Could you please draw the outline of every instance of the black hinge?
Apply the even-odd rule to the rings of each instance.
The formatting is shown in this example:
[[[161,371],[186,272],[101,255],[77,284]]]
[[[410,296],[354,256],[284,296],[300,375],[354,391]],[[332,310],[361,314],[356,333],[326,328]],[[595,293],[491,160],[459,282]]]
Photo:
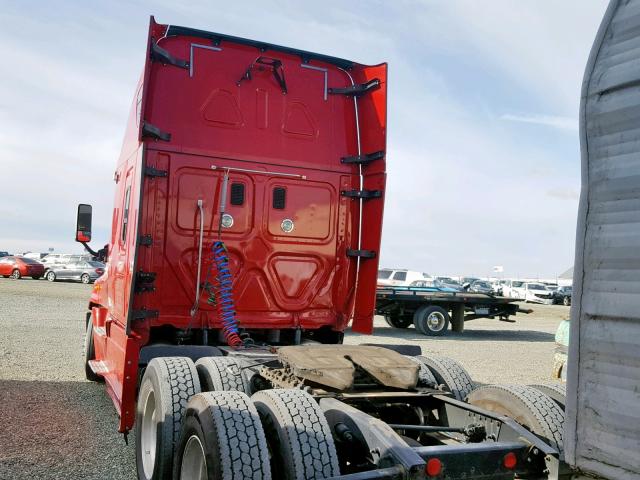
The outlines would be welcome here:
[[[329,88],[328,91],[329,94],[338,94],[357,97],[370,92],[376,90],[380,87],[381,83],[379,79],[375,78],[363,84],[357,84],[350,86],[342,88]]]
[[[376,257],[376,252],[372,250],[365,250],[347,249],[346,255],[349,257],[358,257],[366,259],[371,259]]]
[[[137,271],[135,277],[135,285],[134,290],[136,293],[140,293],[152,291],[156,291],[153,283],[156,277],[156,272],[151,272]]]
[[[346,164],[357,164],[366,165],[374,161],[384,158],[385,151],[377,151],[372,153],[354,156],[341,157],[341,163]]]
[[[367,200],[368,199],[379,198],[383,195],[381,190],[345,190],[341,191],[341,195],[347,197]]]
[[[153,240],[151,234],[144,234],[139,237],[138,245],[142,246],[150,246],[153,244]]]
[[[144,171],[145,176],[154,177],[167,177],[169,173],[165,170],[156,169],[156,168],[149,166],[145,166]]]
[[[132,315],[133,320],[143,320],[149,318],[156,318],[160,315],[158,310],[148,310],[144,308],[143,308],[139,310],[133,310]]]
[[[180,68],[189,69],[189,62],[184,60],[179,59],[173,56],[166,50],[160,47],[156,43],[152,43],[151,52],[151,59],[154,61],[158,61],[163,64],[169,64]]]
[[[142,137],[149,137],[160,140],[167,141],[171,141],[171,134],[163,131],[157,127],[147,122],[143,122],[142,131]]]

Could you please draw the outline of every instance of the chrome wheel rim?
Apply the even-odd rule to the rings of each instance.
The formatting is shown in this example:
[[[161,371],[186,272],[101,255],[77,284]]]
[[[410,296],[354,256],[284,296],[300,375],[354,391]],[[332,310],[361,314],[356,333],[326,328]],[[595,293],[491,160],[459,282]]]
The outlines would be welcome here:
[[[55,279],[55,274],[52,272],[48,272],[47,275],[47,280],[50,281],[54,281]]]
[[[14,270],[11,275],[12,278],[16,279],[20,278],[20,274],[18,270]]]
[[[89,283],[89,276],[85,274],[86,275],[82,275],[81,279],[82,283],[87,284]]]
[[[148,394],[145,400],[143,413],[141,433],[141,453],[144,472],[147,478],[151,478],[153,474],[156,454],[157,432],[157,428],[155,419],[156,413],[155,393],[151,390]]]
[[[203,446],[197,435],[192,435],[187,441],[182,457],[180,473],[180,480],[207,480],[207,468],[206,459]]]
[[[445,319],[444,315],[440,312],[432,312],[427,318],[427,326],[430,331],[437,332],[441,331],[444,327],[445,323]]]

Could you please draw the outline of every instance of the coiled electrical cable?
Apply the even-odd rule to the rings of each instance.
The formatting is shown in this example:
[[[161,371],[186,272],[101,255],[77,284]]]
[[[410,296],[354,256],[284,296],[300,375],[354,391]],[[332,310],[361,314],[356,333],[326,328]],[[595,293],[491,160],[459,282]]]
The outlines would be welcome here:
[[[212,245],[208,265],[206,278],[204,288],[208,295],[207,302],[210,305],[216,307],[217,314],[222,326],[223,335],[227,344],[232,347],[241,346],[243,342],[238,332],[238,324],[236,316],[232,287],[232,275],[229,266],[229,261],[226,247],[222,241],[215,241]],[[209,280],[213,278],[213,283]]]

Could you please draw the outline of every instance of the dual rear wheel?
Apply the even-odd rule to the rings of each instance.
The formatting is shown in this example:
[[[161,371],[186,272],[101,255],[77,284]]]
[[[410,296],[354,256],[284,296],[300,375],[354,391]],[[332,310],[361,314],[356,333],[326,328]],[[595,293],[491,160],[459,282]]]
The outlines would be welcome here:
[[[172,478],[183,480],[244,479],[319,479],[340,475],[337,454],[329,426],[317,402],[308,394],[300,390],[278,389],[257,392],[252,397],[248,396],[250,383],[243,371],[243,362],[231,357],[209,357],[200,359],[194,364],[190,359],[181,357],[167,357],[152,359],[144,374],[138,398],[136,425],[136,454],[138,478],[151,480]]]

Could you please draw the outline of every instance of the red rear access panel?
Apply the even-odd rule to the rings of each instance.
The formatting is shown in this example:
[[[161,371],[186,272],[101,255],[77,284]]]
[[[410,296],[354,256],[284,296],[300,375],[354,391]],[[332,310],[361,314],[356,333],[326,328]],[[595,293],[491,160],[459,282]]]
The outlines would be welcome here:
[[[135,103],[137,128],[144,147],[142,160],[147,172],[159,171],[167,174],[143,176],[138,237],[151,236],[151,245],[137,247],[136,270],[155,273],[154,291],[132,292],[132,309],[158,311],[158,316],[150,320],[150,327],[164,325],[220,328],[211,308],[202,297],[195,320],[189,315],[195,299],[200,231],[200,204],[203,212],[203,272],[209,248],[219,236],[229,249],[237,315],[241,329],[299,328],[309,330],[327,327],[341,332],[352,319],[354,330],[367,334],[372,328],[385,187],[387,65],[367,66],[341,59],[199,30],[158,24],[151,20],[148,59]],[[219,232],[221,199],[226,202],[224,225]],[[229,174],[226,198],[222,199],[224,173]]]

